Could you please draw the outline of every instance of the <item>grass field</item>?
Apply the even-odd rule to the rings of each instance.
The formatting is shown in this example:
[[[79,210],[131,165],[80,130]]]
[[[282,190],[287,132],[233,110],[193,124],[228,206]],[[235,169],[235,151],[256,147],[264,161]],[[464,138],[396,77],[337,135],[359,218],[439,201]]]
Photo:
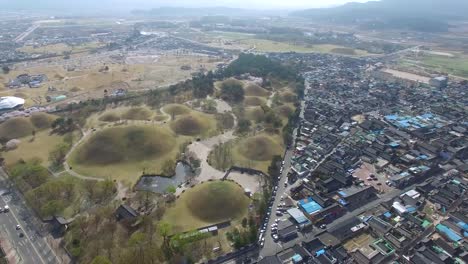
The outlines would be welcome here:
[[[430,56],[425,56],[421,61],[421,65],[428,68],[437,70],[438,71],[447,72],[451,74],[466,78],[468,78],[468,58],[464,57],[452,57],[454,58],[443,56],[432,55]]]
[[[45,99],[48,94],[47,89],[50,85],[58,90],[53,94],[59,94],[66,95],[69,100],[83,100],[94,98],[103,97],[105,89],[111,91],[117,88],[124,88],[132,90],[162,87],[190,78],[192,73],[199,70],[202,67],[208,70],[214,69],[220,60],[209,58],[193,56],[188,55],[183,57],[173,56],[171,55],[160,57],[156,63],[148,64],[143,63],[137,64],[122,64],[108,63],[109,71],[100,71],[103,67],[103,62],[97,61],[92,63],[93,59],[77,55],[75,64],[70,60],[67,64],[72,64],[81,65],[81,60],[90,61],[90,65],[85,65],[78,68],[74,71],[68,71],[62,58],[55,58],[48,61],[39,62],[26,66],[18,64],[18,69],[13,68],[8,74],[0,74],[0,96],[10,96],[18,93],[22,94],[22,98],[26,99],[25,106],[48,104]],[[24,73],[31,74],[45,74],[49,81],[45,82],[40,88],[32,89],[25,87],[17,89],[8,89],[5,85],[8,81],[13,79],[17,76]],[[192,70],[186,71],[180,69],[182,65],[187,65],[191,66]]]
[[[134,183],[141,175],[144,170],[151,173],[161,173],[164,163],[170,160],[174,161],[179,151],[179,146],[190,140],[190,138],[182,136],[176,136],[172,131],[165,127],[158,125],[132,125],[117,127],[107,128],[94,134],[84,142],[74,151],[69,159],[69,164],[73,166],[73,170],[84,175],[95,177],[110,178]]]
[[[244,193],[243,189],[233,182],[227,181],[213,181],[200,184],[188,190],[177,199],[174,206],[168,209],[162,219],[172,224],[176,232],[181,232],[220,222],[228,220],[234,220],[243,218],[247,214],[250,201]]]
[[[89,42],[91,43],[86,43],[81,45],[75,46],[71,46],[62,43],[37,47],[31,46],[24,46],[18,49],[19,51],[27,53],[36,54],[62,54],[65,52],[80,52],[89,50],[97,48],[104,46],[104,44],[102,44],[95,42]]]
[[[33,136],[28,136],[19,140],[21,140],[21,142],[17,148],[13,150],[2,153],[5,160],[6,166],[12,165],[17,162],[21,159],[25,160],[29,160],[35,158],[40,158],[42,165],[47,166],[49,165],[48,157],[50,152],[63,140],[63,136],[58,135],[56,134],[50,135],[48,130],[44,130],[36,133],[34,140],[31,140]]]
[[[253,34],[249,34],[234,32],[222,32],[216,31],[212,32],[206,32],[204,42],[217,46],[221,46],[220,42],[230,41],[232,45],[222,45],[223,48],[237,48],[241,47],[244,49],[248,49],[255,47],[258,52],[286,52],[309,53],[317,52],[322,53],[332,53],[345,55],[360,56],[369,55],[367,51],[350,48],[342,46],[329,44],[303,45],[292,43],[280,42],[264,39],[259,39]]]

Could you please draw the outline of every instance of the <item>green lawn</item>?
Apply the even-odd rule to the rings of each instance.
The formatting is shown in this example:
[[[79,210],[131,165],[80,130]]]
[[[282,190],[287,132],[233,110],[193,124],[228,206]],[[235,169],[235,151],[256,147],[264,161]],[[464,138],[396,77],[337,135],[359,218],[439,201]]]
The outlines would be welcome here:
[[[468,78],[468,58],[464,57],[452,57],[454,58],[449,57],[433,55],[429,55],[424,57],[421,61],[422,66],[433,69],[439,71],[445,72],[462,77]]]

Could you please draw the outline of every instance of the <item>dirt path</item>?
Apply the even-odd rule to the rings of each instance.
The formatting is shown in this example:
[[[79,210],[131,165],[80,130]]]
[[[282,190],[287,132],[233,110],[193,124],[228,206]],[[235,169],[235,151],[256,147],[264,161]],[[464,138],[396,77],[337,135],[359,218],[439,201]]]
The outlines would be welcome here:
[[[200,174],[196,178],[197,181],[207,181],[211,179],[219,179],[223,178],[226,173],[217,169],[213,167],[207,162],[209,154],[217,144],[224,143],[233,140],[237,138],[234,134],[234,130],[237,124],[237,120],[236,115],[232,114],[234,118],[234,124],[233,128],[220,135],[209,138],[198,142],[194,142],[187,147],[187,150],[196,154],[197,158],[201,161],[200,170]],[[232,107],[226,102],[221,100],[215,99],[217,106],[217,112],[222,113],[228,112],[232,112]],[[182,194],[180,193],[187,188],[184,184],[176,190],[176,195]]]

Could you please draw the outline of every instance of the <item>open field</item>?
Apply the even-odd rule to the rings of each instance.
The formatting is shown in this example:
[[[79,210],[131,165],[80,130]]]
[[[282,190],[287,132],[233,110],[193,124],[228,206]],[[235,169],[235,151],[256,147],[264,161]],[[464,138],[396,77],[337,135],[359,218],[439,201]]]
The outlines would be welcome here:
[[[321,53],[331,53],[355,56],[361,56],[370,55],[367,51],[355,49],[337,45],[327,44],[304,45],[293,43],[280,42],[264,39],[257,38],[254,34],[249,34],[234,32],[222,32],[217,31],[213,32],[205,32],[205,36],[200,41],[211,45],[228,49],[250,49],[255,47],[255,50],[261,52],[287,52],[308,53],[312,53],[316,52]]]
[[[131,90],[152,89],[166,86],[190,78],[192,73],[202,69],[213,70],[221,60],[211,58],[187,55],[181,57],[173,55],[161,56],[156,63],[146,64],[134,64],[130,65],[112,61],[104,55],[95,58],[77,55],[68,61],[61,58],[55,58],[48,61],[45,60],[28,65],[17,64],[8,74],[0,74],[0,97],[20,93],[26,101],[26,106],[39,105],[47,105],[46,96],[66,95],[68,98],[65,102],[72,100],[83,100],[104,97],[104,90],[112,91],[121,88]],[[6,87],[6,83],[23,73],[32,74],[44,74],[48,77],[48,81],[42,84],[40,88],[33,89],[26,87],[11,90]],[[182,65],[188,65],[193,70],[181,70]],[[48,87],[52,87],[57,90],[53,92],[48,91]],[[106,66],[110,69],[103,70]],[[70,68],[75,69],[69,72]]]
[[[267,97],[271,94],[270,91],[267,90],[257,85],[253,84],[248,84],[244,86],[245,95],[248,96],[252,96]]]
[[[24,138],[20,139],[21,142],[16,149],[4,152],[3,156],[5,160],[5,164],[8,166],[12,165],[17,162],[21,159],[25,160],[29,160],[34,158],[38,158],[41,160],[41,164],[45,166],[50,166],[48,158],[51,151],[54,150],[55,146],[62,142],[63,136],[55,134],[50,135],[49,130],[45,130],[36,133],[34,140],[31,140],[33,136],[28,136]]]
[[[38,54],[62,54],[68,52],[72,53],[85,51],[97,48],[104,46],[104,44],[94,42],[92,43],[88,43],[76,46],[70,46],[66,44],[61,44],[63,43],[57,44],[37,47],[31,46],[24,46],[18,49],[19,51],[27,53]]]
[[[466,78],[468,78],[468,57],[458,57],[436,56],[425,56],[421,62],[422,66],[437,70],[438,71],[446,72],[455,75]]]
[[[267,101],[267,100],[261,97],[253,96],[246,96],[244,99],[244,105],[247,106],[259,106],[266,105]]]
[[[172,224],[177,232],[185,231],[228,220],[240,219],[246,215],[248,210],[248,206],[250,202],[249,198],[245,195],[243,189],[233,182],[227,181],[213,181],[200,184],[188,190],[184,193],[176,200],[175,205],[167,210],[162,219]]]
[[[435,71],[449,74],[464,78],[468,78],[468,58],[465,54],[457,53],[433,52],[431,53],[427,53],[423,55],[415,57],[409,57],[401,59],[399,62],[400,66],[415,68],[421,68],[426,69],[430,71]]]
[[[179,151],[179,146],[191,139],[183,136],[177,136],[168,128],[157,125],[142,125],[135,125],[107,128],[92,135],[73,152],[68,161],[73,170],[81,174],[93,177],[109,178],[118,180],[122,180],[133,183],[140,177],[143,171],[151,173],[161,173],[164,165],[169,160],[174,161]]]

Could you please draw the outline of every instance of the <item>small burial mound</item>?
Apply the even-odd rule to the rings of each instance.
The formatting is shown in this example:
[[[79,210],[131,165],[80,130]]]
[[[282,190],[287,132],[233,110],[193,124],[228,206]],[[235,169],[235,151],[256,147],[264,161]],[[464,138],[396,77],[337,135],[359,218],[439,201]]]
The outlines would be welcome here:
[[[164,121],[168,119],[168,117],[163,115],[157,115],[152,119],[155,121],[160,122]]]
[[[38,129],[47,129],[51,127],[51,125],[57,117],[54,116],[46,113],[33,113],[30,118],[30,120],[34,127]]]
[[[264,98],[252,96],[248,96],[244,98],[244,104],[247,106],[262,106],[260,105],[266,104],[266,100]]]
[[[6,121],[1,124],[0,125],[0,138],[4,138],[4,139],[8,140],[25,137],[25,136],[32,135],[32,132],[35,128],[31,122],[30,119],[23,117],[19,117],[17,118],[13,118]]]
[[[204,121],[201,117],[190,115],[186,115],[177,119],[173,122],[172,122],[170,126],[173,131],[178,134],[183,135],[189,136],[193,136],[201,134],[207,130],[209,129],[209,125],[205,119]]]
[[[249,199],[244,194],[243,189],[233,182],[227,181],[215,181],[211,182],[208,182],[195,187],[187,192],[183,198],[186,206],[193,216],[203,221],[211,223],[219,222],[240,217],[246,212],[249,204]]]
[[[291,114],[295,111],[294,110],[291,106],[285,105],[281,105],[283,106],[279,106],[276,110],[279,115],[283,117],[288,118],[290,114]]]
[[[104,114],[98,118],[99,121],[106,122],[115,122],[120,120],[120,116],[118,114],[114,113],[106,113]]]
[[[259,86],[254,84],[250,84],[244,88],[246,97],[247,96],[255,96],[266,97],[270,95],[270,92],[267,90]]]
[[[89,165],[107,165],[125,162],[141,161],[147,159],[153,159],[163,155],[167,152],[172,150],[176,144],[175,139],[170,132],[162,128],[158,128],[139,126],[130,126],[128,127],[120,127],[108,128],[95,134],[82,145],[77,151],[75,159],[78,164]]]
[[[245,113],[245,117],[249,120],[257,122],[261,122],[261,121],[265,116],[265,114],[262,108],[260,107],[254,107],[246,109]]]
[[[281,151],[281,147],[272,139],[267,136],[260,135],[252,137],[243,140],[239,146],[239,151],[241,155],[248,159],[258,161],[266,161],[271,160],[274,155],[278,155]]]
[[[153,114],[151,111],[144,107],[135,107],[137,108],[132,108],[128,109],[125,113],[122,114],[122,118],[124,119],[131,120],[149,120]]]
[[[176,117],[175,116],[187,114],[191,112],[191,109],[184,105],[178,104],[170,104],[163,107],[163,111],[169,115],[172,116]]]
[[[281,93],[281,99],[285,102],[293,102],[295,101],[297,97],[294,93],[289,91],[286,91]]]

